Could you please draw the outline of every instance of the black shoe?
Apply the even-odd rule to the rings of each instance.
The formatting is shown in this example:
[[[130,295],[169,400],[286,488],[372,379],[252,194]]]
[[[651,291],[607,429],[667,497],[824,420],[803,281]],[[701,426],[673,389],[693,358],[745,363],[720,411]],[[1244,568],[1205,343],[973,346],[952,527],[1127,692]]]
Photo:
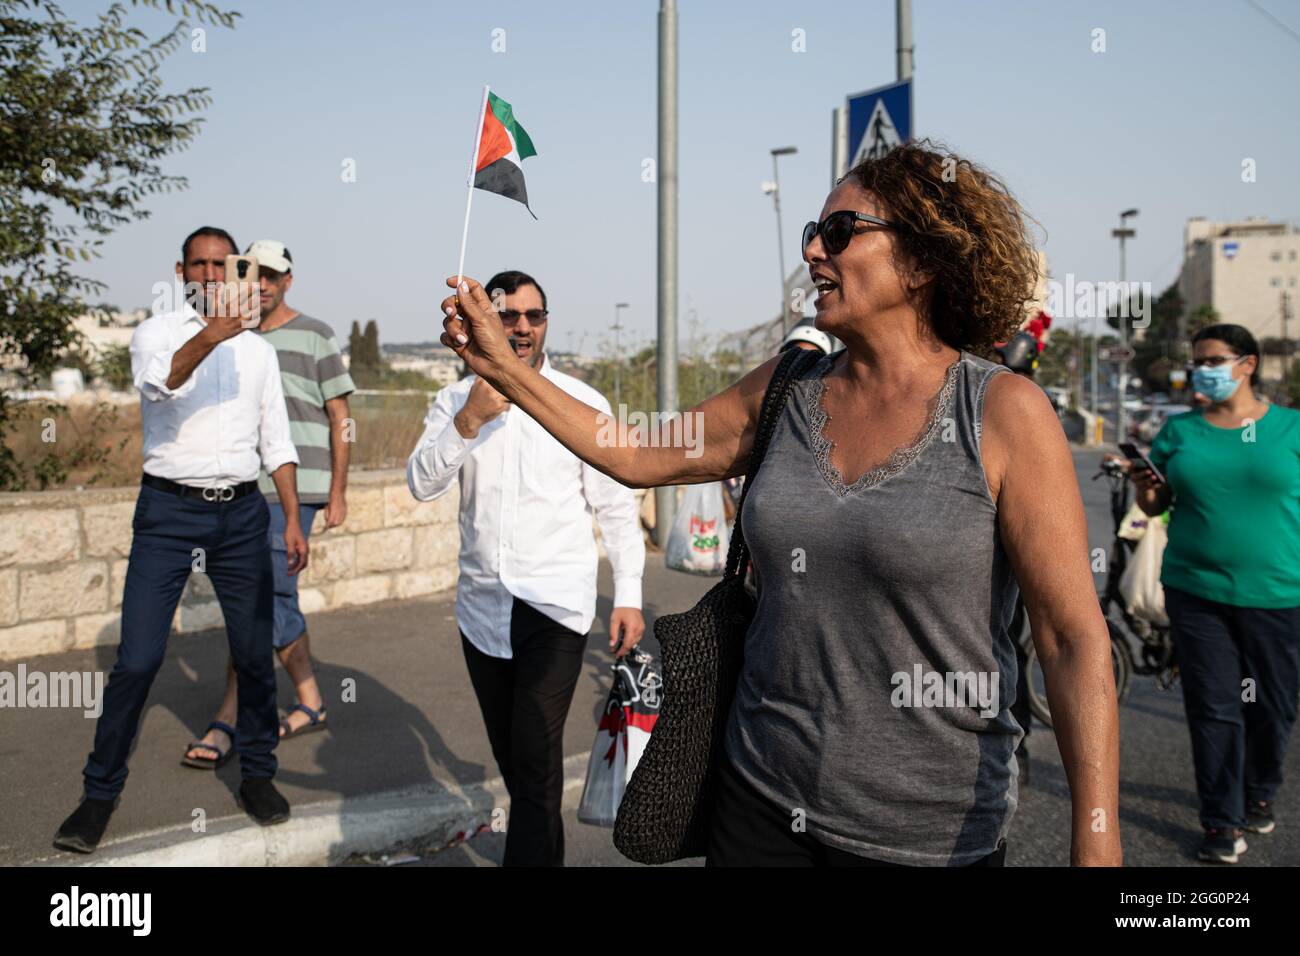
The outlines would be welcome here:
[[[1275,819],[1271,804],[1266,801],[1247,802],[1245,828],[1253,833],[1264,834],[1271,833],[1275,828]]]
[[[1241,829],[1210,828],[1206,830],[1204,839],[1198,851],[1198,859],[1204,861],[1231,864],[1238,862],[1239,855],[1247,851],[1247,845]]]
[[[115,807],[115,800],[105,800],[84,798],[81,804],[61,825],[55,836],[53,843],[54,848],[86,854],[92,853],[97,847],[104,833]]]
[[[290,816],[290,804],[275,787],[270,779],[244,779],[240,786],[238,800],[239,805],[254,821],[263,826],[269,826],[287,821]]]

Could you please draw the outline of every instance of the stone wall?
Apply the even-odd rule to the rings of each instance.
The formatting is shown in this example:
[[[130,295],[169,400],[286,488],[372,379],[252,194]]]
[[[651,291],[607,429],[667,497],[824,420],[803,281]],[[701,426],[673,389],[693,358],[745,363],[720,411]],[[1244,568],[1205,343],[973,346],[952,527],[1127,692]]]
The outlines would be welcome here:
[[[0,494],[0,662],[119,642],[123,590],[138,486],[118,489]],[[425,596],[454,587],[458,576],[458,488],[434,502],[420,503],[409,494],[403,469],[350,472],[347,521],[325,533],[319,512],[310,540],[310,561],[300,580],[300,607],[307,614],[351,606]],[[191,632],[222,626],[222,615],[207,575],[193,573],[173,620],[173,632]],[[646,536],[654,520],[654,495],[635,489]],[[600,557],[606,556],[595,527]]]
[[[138,487],[105,490],[0,494],[0,661],[118,642],[123,588],[132,535],[132,522]],[[421,503],[411,498],[401,469],[350,474],[346,523],[325,533],[320,513],[310,541],[310,561],[300,580],[300,601],[304,613],[427,595],[450,588],[457,582],[457,489],[435,502]],[[221,626],[222,618],[211,584],[205,574],[193,573],[172,624],[177,633]]]

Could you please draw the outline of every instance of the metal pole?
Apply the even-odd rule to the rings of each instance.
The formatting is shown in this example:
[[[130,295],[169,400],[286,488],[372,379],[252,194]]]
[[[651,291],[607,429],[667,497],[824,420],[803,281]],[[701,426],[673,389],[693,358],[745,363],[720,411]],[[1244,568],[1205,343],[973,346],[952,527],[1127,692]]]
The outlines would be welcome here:
[[[615,304],[616,320],[612,328],[614,335],[615,365],[614,369],[615,379],[614,385],[615,391],[614,411],[617,415],[621,401],[621,371],[622,359],[619,334],[622,327],[620,323],[620,311],[622,304]]]
[[[833,110],[832,119],[832,172],[830,186],[832,190],[847,171],[847,165],[849,161],[848,146],[847,108],[838,107]]]
[[[910,0],[896,0],[897,60],[897,78],[900,82],[909,78],[913,75],[913,56],[911,4]]]
[[[657,401],[661,414],[677,411],[677,294],[677,12],[675,0],[661,0],[658,21],[659,56],[658,87],[659,114],[658,145],[658,180]],[[665,547],[676,512],[676,488],[668,486],[655,489],[656,514],[654,540],[661,547]]]
[[[791,310],[787,297],[787,274],[785,268],[783,234],[779,196],[779,179],[778,158],[783,155],[791,155],[797,153],[797,146],[789,146],[771,149],[774,172],[774,179],[771,185],[778,230],[778,243],[779,265],[781,273],[781,308],[780,312],[782,336],[787,332]]]
[[[1290,294],[1284,291],[1281,294],[1281,309],[1283,352],[1283,381],[1285,385],[1289,386],[1291,374],[1291,348],[1287,325],[1290,313]]]
[[[774,173],[774,186],[773,195],[778,231],[778,248],[781,283],[781,324],[783,335],[788,329],[789,308],[786,300],[786,275],[784,259],[783,234],[779,196],[780,196],[778,161],[779,152],[773,149],[772,154]]]
[[[619,387],[623,370],[623,351],[619,346],[619,330],[623,328],[620,311],[628,307],[628,303],[617,301],[614,305],[614,325],[609,326],[614,330],[614,415],[619,414],[619,403],[621,399],[621,393]]]
[[[1091,326],[1091,346],[1090,350],[1091,366],[1091,380],[1090,411],[1094,420],[1093,430],[1090,434],[1090,444],[1091,436],[1096,434],[1095,420],[1099,413],[1099,403],[1098,398],[1099,390],[1098,349],[1098,330],[1097,325],[1099,306],[1095,306]]]
[[[1128,367],[1127,350],[1127,313],[1131,305],[1131,299],[1126,284],[1125,236],[1121,235],[1119,239],[1121,293],[1125,298],[1117,314],[1120,337],[1120,359],[1117,371],[1118,404],[1117,413],[1117,441],[1126,441],[1126,422],[1127,414],[1125,406],[1127,387],[1127,371]]]
[[[1121,294],[1124,298],[1117,305],[1117,323],[1120,341],[1120,355],[1117,372],[1118,406],[1116,414],[1117,428],[1117,441],[1124,441],[1126,437],[1127,414],[1124,404],[1126,398],[1128,371],[1128,333],[1127,324],[1132,298],[1126,284],[1126,239],[1135,236],[1135,230],[1126,227],[1127,219],[1139,214],[1139,210],[1134,208],[1120,212],[1120,228],[1112,230],[1112,236],[1119,240],[1120,262],[1120,278]],[[1146,303],[1146,307],[1150,307],[1151,303]]]

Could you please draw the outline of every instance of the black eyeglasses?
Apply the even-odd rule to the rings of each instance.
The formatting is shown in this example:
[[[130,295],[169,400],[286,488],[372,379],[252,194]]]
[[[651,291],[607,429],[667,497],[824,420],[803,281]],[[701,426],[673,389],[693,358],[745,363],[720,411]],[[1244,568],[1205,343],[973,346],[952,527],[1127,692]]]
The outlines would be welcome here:
[[[514,327],[521,316],[525,316],[531,326],[536,326],[546,322],[549,314],[547,309],[533,309],[522,311],[512,309],[503,309],[498,312],[505,327]]]
[[[1192,360],[1188,362],[1186,366],[1189,370],[1205,366],[1216,368],[1229,363],[1234,363],[1248,356],[1231,356],[1215,355]]]
[[[803,229],[802,248],[804,253],[815,237],[820,234],[826,251],[832,255],[842,253],[852,239],[857,222],[865,222],[892,228],[899,228],[898,224],[870,215],[850,210],[842,210],[831,213],[819,223],[814,221],[809,221]]]

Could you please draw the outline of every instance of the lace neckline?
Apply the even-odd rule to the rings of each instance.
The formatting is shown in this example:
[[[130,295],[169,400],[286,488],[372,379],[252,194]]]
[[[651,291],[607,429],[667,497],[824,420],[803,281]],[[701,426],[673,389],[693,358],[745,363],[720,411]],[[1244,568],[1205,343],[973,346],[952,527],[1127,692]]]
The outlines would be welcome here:
[[[879,485],[907,469],[920,455],[934,438],[950,410],[963,354],[959,352],[958,359],[949,366],[943,384],[938,393],[933,412],[917,438],[893,451],[882,463],[866,472],[850,485],[846,485],[841,473],[831,460],[831,451],[835,443],[825,437],[825,427],[830,418],[824,407],[825,377],[833,365],[833,356],[825,356],[818,364],[806,395],[809,412],[809,429],[815,459],[820,472],[837,496],[842,497]]]

